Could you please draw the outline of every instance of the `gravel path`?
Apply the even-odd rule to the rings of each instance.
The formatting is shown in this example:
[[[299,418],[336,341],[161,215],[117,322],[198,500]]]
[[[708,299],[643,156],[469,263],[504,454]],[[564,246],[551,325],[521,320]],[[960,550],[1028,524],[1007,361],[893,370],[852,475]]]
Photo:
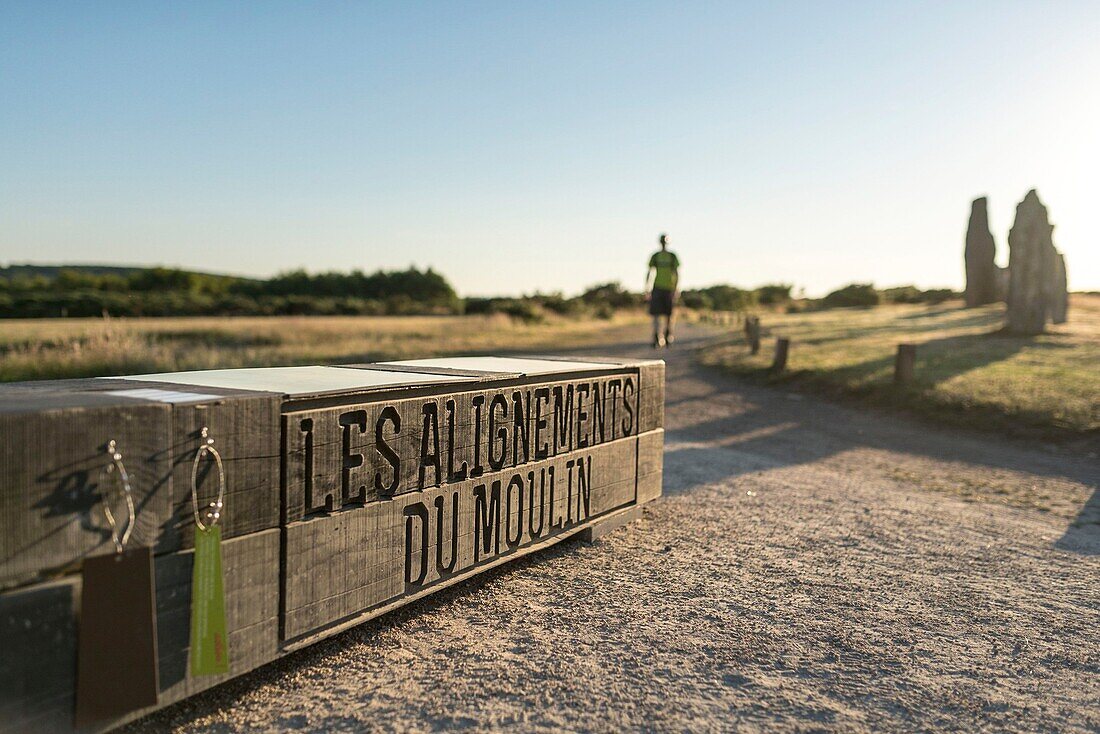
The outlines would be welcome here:
[[[665,497],[646,509],[644,519],[590,546],[571,541],[391,614],[132,725],[131,731],[419,731],[467,728],[530,731],[856,731],[860,730],[1100,731],[1100,460],[927,426],[889,415],[851,409],[782,391],[746,386],[693,366],[690,340],[661,355],[669,357]],[[626,345],[605,350],[644,356],[643,348]]]

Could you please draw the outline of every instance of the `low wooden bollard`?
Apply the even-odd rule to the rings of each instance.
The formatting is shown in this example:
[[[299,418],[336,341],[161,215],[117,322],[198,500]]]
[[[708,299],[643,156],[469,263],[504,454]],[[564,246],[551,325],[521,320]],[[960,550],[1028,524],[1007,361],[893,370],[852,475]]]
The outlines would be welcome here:
[[[126,548],[149,552],[155,597],[156,703],[99,717],[88,730],[108,729],[175,702],[421,597],[577,534],[592,539],[639,515],[641,505],[661,495],[665,364],[655,361],[477,357],[363,365],[230,370],[2,385],[0,394],[0,732],[72,729],[81,635],[112,635],[125,645],[127,630],[92,630],[78,625],[84,561],[117,551],[103,508],[109,506],[119,527],[133,526]],[[206,508],[220,496],[220,549],[226,621],[227,668],[219,674],[195,673],[191,622],[197,508]],[[123,498],[115,459],[125,467],[134,507],[132,520]]]
[[[760,318],[757,316],[745,316],[744,330],[746,339],[750,347],[750,353],[754,355],[758,353],[760,348]]]
[[[916,352],[916,344],[898,344],[895,360],[894,382],[898,385],[903,385],[911,383],[914,380]]]
[[[773,362],[769,370],[774,373],[782,373],[786,368],[788,357],[790,343],[789,339],[780,337],[776,341],[776,348]]]

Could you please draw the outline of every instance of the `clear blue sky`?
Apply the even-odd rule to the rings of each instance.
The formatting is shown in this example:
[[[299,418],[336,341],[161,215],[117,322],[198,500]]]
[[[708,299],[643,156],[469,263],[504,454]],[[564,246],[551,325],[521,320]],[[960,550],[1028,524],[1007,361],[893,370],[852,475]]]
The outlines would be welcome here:
[[[1100,290],[1100,2],[886,2],[862,3],[386,3],[6,2],[0,5],[0,262],[162,264],[262,276],[300,266],[311,270],[431,266],[445,273],[464,295],[565,290],[614,279],[638,289],[657,234],[667,230],[684,265],[683,284],[791,282],[815,295],[850,281],[961,287],[961,248],[971,197],[988,193],[1002,264],[1015,205],[1033,185],[1048,204],[1074,288]]]

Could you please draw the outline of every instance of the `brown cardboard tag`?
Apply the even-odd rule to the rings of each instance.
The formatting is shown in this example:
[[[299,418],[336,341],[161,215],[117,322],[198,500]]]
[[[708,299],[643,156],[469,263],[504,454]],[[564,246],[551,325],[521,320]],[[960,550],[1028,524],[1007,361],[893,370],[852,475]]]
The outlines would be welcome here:
[[[158,687],[154,571],[151,548],[138,547],[120,553],[89,558],[83,562],[79,639],[75,725],[79,728],[116,717],[137,709],[157,704]]]

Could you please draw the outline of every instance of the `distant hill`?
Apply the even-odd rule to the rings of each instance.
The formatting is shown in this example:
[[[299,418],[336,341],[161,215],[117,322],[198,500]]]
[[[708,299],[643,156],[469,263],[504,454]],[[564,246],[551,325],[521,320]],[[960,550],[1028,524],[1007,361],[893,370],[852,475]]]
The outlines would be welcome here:
[[[52,265],[14,264],[0,267],[0,278],[8,279],[18,277],[43,277],[51,279],[55,279],[61,270],[69,270],[96,275],[103,275],[110,274],[122,276],[126,276],[142,268],[99,265]]]
[[[157,269],[148,267],[134,266],[120,266],[89,264],[72,264],[50,265],[26,264],[13,264],[6,266],[0,266],[0,279],[11,279],[19,277],[42,277],[55,281],[61,271],[68,271],[93,276],[113,275],[127,278],[134,274]],[[236,280],[252,280],[254,279],[229,275],[196,271],[172,269],[177,272],[206,277],[221,278]]]

